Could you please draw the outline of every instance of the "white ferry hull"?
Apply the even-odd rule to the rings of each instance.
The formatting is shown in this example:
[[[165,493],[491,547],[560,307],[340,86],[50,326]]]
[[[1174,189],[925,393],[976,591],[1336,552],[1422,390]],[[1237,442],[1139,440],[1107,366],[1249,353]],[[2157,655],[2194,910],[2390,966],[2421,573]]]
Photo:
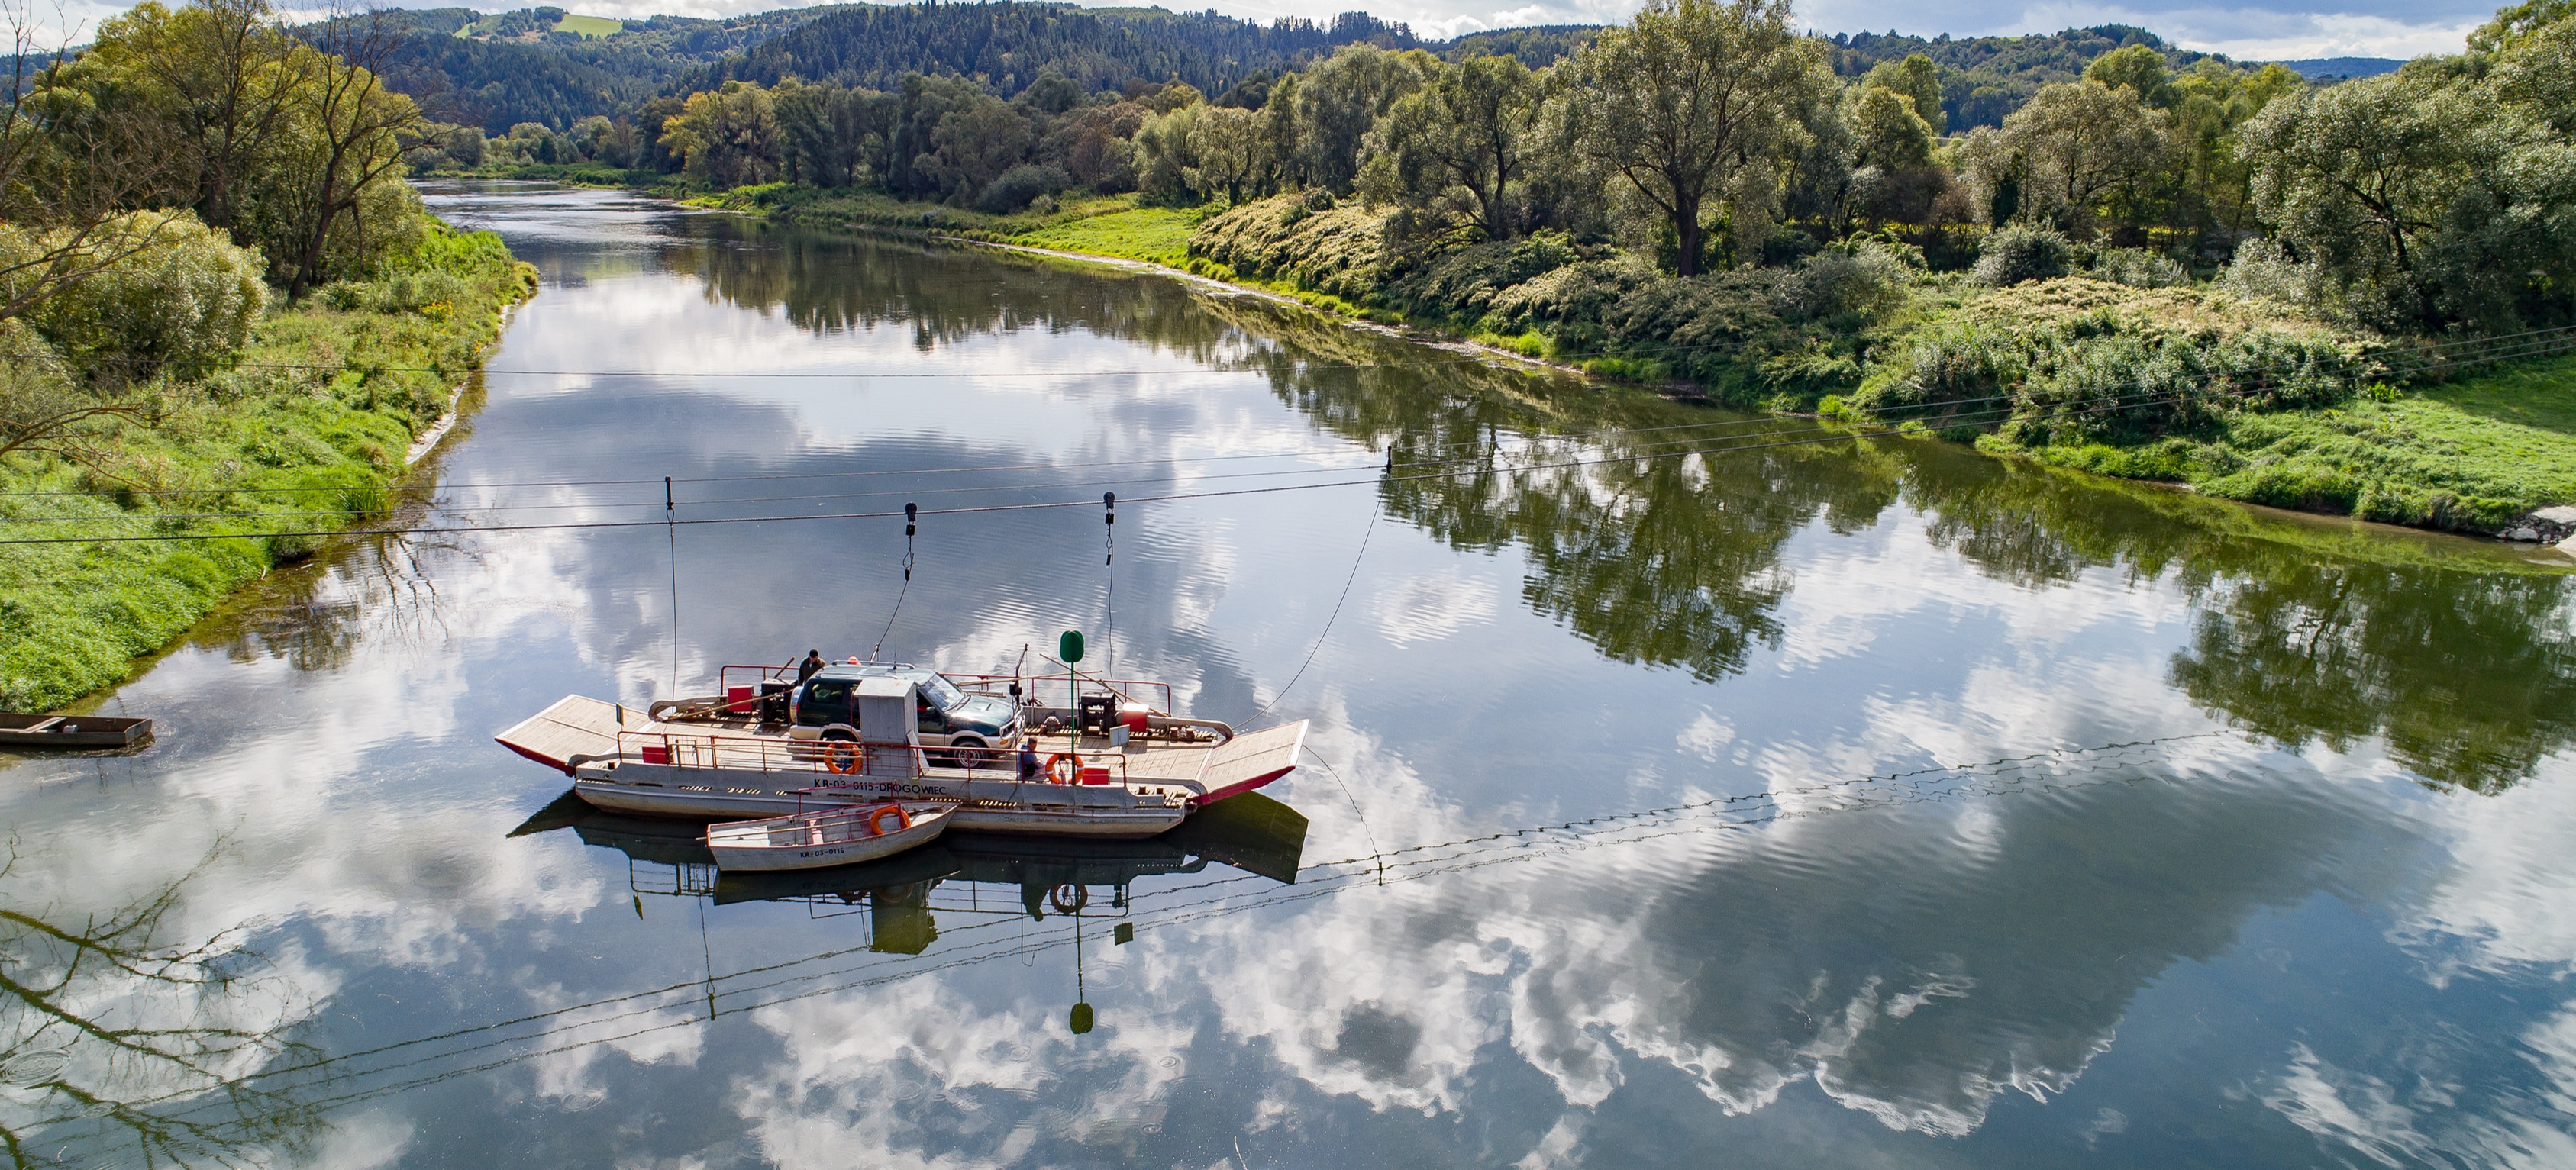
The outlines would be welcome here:
[[[754,819],[834,807],[880,804],[892,800],[955,800],[962,805],[948,819],[960,831],[1120,839],[1152,837],[1179,825],[1191,809],[1178,797],[1161,804],[1136,802],[1119,789],[1060,786],[1034,782],[866,783],[838,786],[826,793],[771,789],[743,784],[759,777],[708,769],[683,769],[627,763],[613,770],[582,768],[573,785],[581,799],[603,809],[644,815],[709,820]],[[977,789],[1020,789],[1020,793],[981,792]]]

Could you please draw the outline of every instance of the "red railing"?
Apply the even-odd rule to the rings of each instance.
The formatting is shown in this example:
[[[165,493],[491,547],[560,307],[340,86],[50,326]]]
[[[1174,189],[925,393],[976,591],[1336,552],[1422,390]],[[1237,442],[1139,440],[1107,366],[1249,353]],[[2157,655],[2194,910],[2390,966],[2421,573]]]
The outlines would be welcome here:
[[[1023,705],[1074,710],[1082,696],[1106,696],[1124,702],[1143,702],[1157,714],[1170,715],[1176,710],[1172,685],[1151,680],[1082,678],[1070,680],[1064,675],[1019,676],[966,672],[938,672],[962,691],[1002,695],[1013,681],[1021,683]],[[799,666],[792,663],[784,666],[730,664],[720,667],[716,698],[721,712],[745,715],[755,712],[762,682],[795,682]],[[1050,692],[1064,701],[1050,701]]]
[[[1079,678],[1068,690],[1068,677],[1061,675],[1014,676],[1010,675],[942,672],[945,677],[965,691],[1002,694],[1013,680],[1021,683],[1023,705],[1073,710],[1080,696],[1108,696],[1123,702],[1143,702],[1157,714],[1168,715],[1174,712],[1174,693],[1170,684],[1148,680]],[[1059,704],[1045,698],[1051,689],[1057,696],[1071,696]]]
[[[918,747],[903,741],[843,740],[799,740],[768,736],[684,733],[664,730],[619,732],[618,757],[622,762],[699,769],[848,776],[913,778],[929,772],[962,772],[967,779],[1018,780],[1017,753],[1002,749],[958,750]],[[1128,784],[1127,761],[1122,754],[1106,753],[1090,757],[1075,757],[1077,764],[1057,766],[1059,772],[1074,771],[1083,784]]]

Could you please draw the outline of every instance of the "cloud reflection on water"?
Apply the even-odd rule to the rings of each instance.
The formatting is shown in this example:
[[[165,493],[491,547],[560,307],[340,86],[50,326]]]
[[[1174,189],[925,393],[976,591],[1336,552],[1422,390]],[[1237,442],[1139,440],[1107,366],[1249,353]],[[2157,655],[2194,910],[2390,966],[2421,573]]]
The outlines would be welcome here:
[[[1371,866],[1313,868],[1298,886],[1247,895],[1139,881],[1138,943],[1085,952],[1101,1029],[1064,1032],[1076,971],[1060,922],[951,918],[919,959],[869,954],[851,924],[775,903],[699,907],[618,890],[620,856],[559,833],[503,837],[555,784],[482,737],[569,689],[653,698],[672,671],[665,535],[649,530],[475,537],[421,555],[440,615],[357,558],[278,619],[210,634],[123,692],[171,720],[164,744],[94,786],[68,765],[22,765],[0,808],[41,832],[46,899],[99,905],[166,879],[221,831],[240,848],[190,884],[192,926],[253,924],[323,1009],[303,1012],[340,1052],[556,1009],[569,1014],[335,1071],[329,1098],[422,1082],[335,1117],[351,1160],[474,1160],[521,1148],[561,1162],[1218,1163],[1241,1141],[1253,1161],[1643,1164],[1723,1141],[1755,1161],[2029,1164],[2229,1151],[2294,1163],[2343,1138],[2260,1107],[2218,1119],[2226,1077],[2261,1101],[2402,1100],[2402,1063],[2371,1052],[2372,1009],[2294,1007],[2304,1050],[2250,1032],[2187,1077],[2035,1125],[2033,1110],[2196,1040],[2135,1020],[2181,984],[2229,968],[2248,929],[2356,909],[2394,922],[2376,947],[2318,939],[2347,964],[2476,991],[2544,984],[2569,968],[2562,754],[2576,702],[2561,579],[2428,568],[2408,545],[1899,442],[1641,461],[1643,438],[1558,442],[1598,467],[1550,470],[1512,452],[1529,429],[1710,423],[1708,412],[1514,373],[1366,364],[1421,351],[1150,280],[860,242],[738,246],[721,221],[609,217],[593,239],[562,223],[527,243],[562,282],[523,315],[499,368],[918,368],[970,352],[1041,365],[1224,367],[1167,381],[941,386],[494,376],[476,434],[447,458],[449,507],[536,501],[619,519],[631,492],[507,483],[1132,460],[1161,475],[1206,452],[1499,453],[1392,489],[1352,604],[1283,710],[1308,715],[1352,795],[1310,768],[1279,790],[1314,819],[1309,863],[1692,801],[1743,798],[1716,811],[1397,856],[1382,889]],[[1372,501],[1350,490],[1138,509],[1120,524],[1118,654],[1217,714],[1248,716],[1314,645]],[[864,651],[899,587],[890,524],[682,531],[682,670],[733,658]],[[925,523],[922,581],[891,646],[947,668],[982,669],[1107,615],[1096,512]],[[2533,1056],[2465,1106],[2494,1134],[2566,1113],[2566,1005],[2501,1018]],[[1828,782],[2168,735],[2203,739],[1950,778]],[[868,480],[902,491],[1040,482],[1030,471]],[[2184,1120],[2220,1127],[2200,1145],[2153,1145]]]

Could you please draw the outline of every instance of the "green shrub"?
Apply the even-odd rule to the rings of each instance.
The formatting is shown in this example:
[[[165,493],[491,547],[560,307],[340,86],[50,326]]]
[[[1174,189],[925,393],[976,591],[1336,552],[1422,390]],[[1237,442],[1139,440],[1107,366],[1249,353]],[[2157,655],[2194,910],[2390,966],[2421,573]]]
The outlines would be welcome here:
[[[1386,216],[1352,204],[1315,211],[1303,195],[1285,195],[1240,205],[1208,219],[1193,233],[1190,252],[1249,278],[1288,281],[1298,288],[1322,292],[1358,305],[1372,303],[1387,279],[1392,256],[1386,236]]]
[[[1978,259],[1971,272],[1976,282],[1993,288],[2066,275],[2073,256],[2073,247],[2066,237],[2054,230],[2023,225],[2010,225],[1987,234],[1981,242]]]
[[[1841,319],[1854,325],[1871,323],[1904,307],[1921,264],[1921,250],[1867,238],[1855,238],[1808,255],[1780,282],[1775,300],[1780,315],[1794,319]]]
[[[1048,197],[1072,185],[1073,179],[1069,173],[1059,167],[1022,164],[1007,169],[985,186],[976,198],[977,209],[990,214],[1006,214],[1027,207],[1037,198]]]
[[[1900,408],[1960,404],[1979,411],[1995,410],[1998,399],[2023,382],[2029,370],[2032,348],[2027,339],[2006,331],[1969,322],[1946,322],[1906,335],[1875,361],[1872,372],[1848,402],[1856,409],[1875,413]]]
[[[186,377],[201,374],[229,360],[242,346],[267,299],[260,258],[185,213],[134,212],[111,221],[64,264],[105,264],[98,272],[46,295],[24,315],[61,355],[72,374],[94,380],[122,382],[148,378],[175,364]],[[47,247],[63,248],[70,240],[59,235],[39,240],[10,225],[0,224],[0,265],[13,268],[0,278],[7,297],[45,277],[54,266],[36,264]]]
[[[2189,274],[2180,263],[2161,253],[2139,248],[2108,248],[2098,252],[2087,274],[2097,279],[2139,288],[2167,287],[2189,283]]]

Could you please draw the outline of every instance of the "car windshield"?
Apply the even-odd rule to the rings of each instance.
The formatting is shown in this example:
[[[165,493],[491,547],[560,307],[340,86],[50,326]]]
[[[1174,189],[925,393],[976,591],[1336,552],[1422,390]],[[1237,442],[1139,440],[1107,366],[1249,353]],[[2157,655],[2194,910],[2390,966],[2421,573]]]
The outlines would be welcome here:
[[[940,709],[947,710],[954,708],[963,699],[963,694],[943,677],[929,672],[916,680],[918,690]]]

